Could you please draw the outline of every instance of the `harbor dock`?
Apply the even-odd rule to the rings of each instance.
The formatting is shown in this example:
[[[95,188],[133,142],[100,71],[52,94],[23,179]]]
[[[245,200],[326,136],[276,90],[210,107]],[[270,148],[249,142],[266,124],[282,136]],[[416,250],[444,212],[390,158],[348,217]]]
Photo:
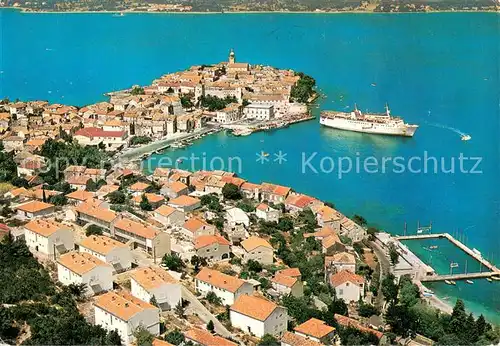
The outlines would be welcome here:
[[[412,240],[433,239],[444,238],[448,239],[452,243],[460,249],[476,260],[482,265],[490,271],[482,272],[468,273],[445,275],[428,275],[420,277],[420,280],[424,282],[454,280],[464,280],[476,278],[488,278],[500,276],[500,270],[494,265],[484,258],[482,256],[478,251],[474,251],[448,233],[438,233],[434,234],[430,233],[431,234],[406,235],[393,237],[399,241]]]

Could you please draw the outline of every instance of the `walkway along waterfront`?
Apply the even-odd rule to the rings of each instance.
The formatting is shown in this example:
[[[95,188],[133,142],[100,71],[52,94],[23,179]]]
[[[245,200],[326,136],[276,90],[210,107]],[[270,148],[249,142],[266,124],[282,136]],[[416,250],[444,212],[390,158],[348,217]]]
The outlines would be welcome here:
[[[416,240],[441,238],[445,238],[476,260],[489,270],[489,272],[484,272],[468,273],[444,275],[434,275],[421,277],[420,280],[424,282],[451,280],[461,280],[476,278],[486,278],[494,276],[500,276],[500,269],[499,269],[491,263],[482,257],[480,253],[474,251],[448,233],[437,233],[435,234],[409,235],[395,237],[398,241],[409,240]]]

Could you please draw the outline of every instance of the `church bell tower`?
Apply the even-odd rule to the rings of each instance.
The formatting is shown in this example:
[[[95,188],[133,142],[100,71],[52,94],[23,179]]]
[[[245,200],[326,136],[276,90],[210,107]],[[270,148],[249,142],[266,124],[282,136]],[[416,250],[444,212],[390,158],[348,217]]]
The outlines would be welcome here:
[[[229,64],[234,64],[235,62],[235,54],[233,49],[230,50],[229,59]]]

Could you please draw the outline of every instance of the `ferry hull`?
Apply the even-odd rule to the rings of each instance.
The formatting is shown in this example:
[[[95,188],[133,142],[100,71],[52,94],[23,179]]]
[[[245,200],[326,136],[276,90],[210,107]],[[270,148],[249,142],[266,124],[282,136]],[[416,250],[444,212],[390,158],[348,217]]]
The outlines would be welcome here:
[[[320,120],[320,124],[329,127],[341,130],[349,131],[372,134],[398,136],[413,137],[418,127],[417,125],[406,125],[406,124],[399,126],[384,126],[384,124],[365,123],[358,121],[352,121],[341,119],[336,119],[321,117]]]

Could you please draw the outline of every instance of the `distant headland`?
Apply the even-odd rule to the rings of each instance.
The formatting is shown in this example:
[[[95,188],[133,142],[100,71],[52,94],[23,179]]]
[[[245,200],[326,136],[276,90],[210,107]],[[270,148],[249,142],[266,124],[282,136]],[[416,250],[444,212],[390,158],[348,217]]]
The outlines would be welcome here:
[[[498,12],[500,8],[499,3],[493,0],[476,0],[465,2],[456,2],[439,0],[432,3],[420,0],[405,0],[401,1],[381,0],[357,1],[337,0],[333,1],[323,0],[293,0],[257,2],[248,0],[240,1],[232,0],[226,1],[222,4],[216,1],[190,0],[186,1],[162,0],[129,2],[124,0],[103,0],[77,1],[55,0],[40,2],[35,2],[27,0],[7,0],[0,3],[0,7],[7,7],[18,8],[26,12],[108,12],[165,13],[264,13],[268,12],[285,13],[396,13],[423,12]]]

